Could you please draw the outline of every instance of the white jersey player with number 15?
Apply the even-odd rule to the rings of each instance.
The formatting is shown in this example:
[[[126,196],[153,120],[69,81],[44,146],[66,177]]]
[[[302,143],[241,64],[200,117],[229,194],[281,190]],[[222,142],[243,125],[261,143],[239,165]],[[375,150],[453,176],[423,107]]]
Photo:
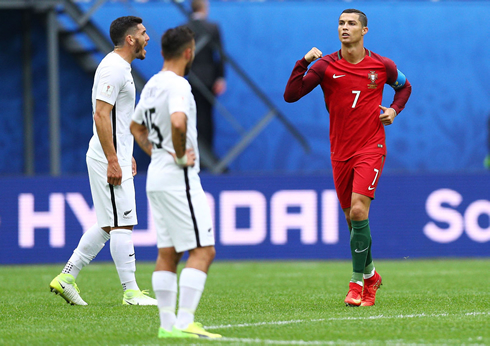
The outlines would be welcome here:
[[[187,118],[186,149],[193,148],[196,155],[195,165],[189,168],[189,172],[199,173],[199,162],[196,123],[196,106],[190,85],[187,80],[171,71],[161,71],[150,79],[143,89],[140,100],[133,116],[133,121],[145,125],[148,129],[148,138],[152,145],[151,162],[148,170],[147,191],[167,189],[171,187],[162,185],[162,180],[172,186],[184,184],[182,168],[175,164],[173,155],[175,151],[172,140],[171,115],[176,112],[183,112]]]
[[[161,221],[156,217],[160,214],[160,208],[152,208],[156,224],[162,222],[166,224],[165,228],[171,232],[174,227],[177,239],[169,243],[164,240],[162,234],[158,233],[159,245],[174,246],[178,252],[186,251],[197,246],[203,246],[214,245],[214,238],[211,221],[209,209],[201,184],[199,176],[199,163],[196,122],[196,109],[195,102],[190,85],[187,80],[171,71],[161,71],[150,79],[144,88],[132,119],[136,123],[145,125],[148,130],[148,140],[152,143],[151,160],[148,170],[146,187],[149,199],[153,200],[154,192],[166,192],[165,196],[173,196],[172,203],[179,203],[181,212],[185,215],[173,215],[177,218],[173,220],[172,214],[161,215]],[[182,167],[176,163],[174,145],[172,139],[172,130],[171,115],[178,112],[184,113],[186,117],[186,149],[193,149],[196,156],[194,166]],[[182,233],[182,227],[189,229],[189,234]],[[171,225],[178,225],[185,220],[185,224],[178,228]]]
[[[184,77],[188,73],[195,54],[195,44],[193,32],[184,26],[166,30],[161,40],[164,63],[162,70],[151,78],[145,86],[131,122],[130,129],[140,147],[152,158],[148,169],[146,189],[157,233],[158,256],[152,279],[153,288],[160,308],[160,326],[158,334],[160,338],[184,337],[189,338],[217,338],[221,335],[208,332],[203,329],[201,324],[194,322],[194,314],[204,289],[209,267],[215,257],[214,236],[211,214],[207,199],[200,182],[196,121],[196,106],[190,85]],[[189,257],[180,275],[179,288],[179,306],[177,315],[175,311],[177,296],[177,265],[185,251],[189,251]]]

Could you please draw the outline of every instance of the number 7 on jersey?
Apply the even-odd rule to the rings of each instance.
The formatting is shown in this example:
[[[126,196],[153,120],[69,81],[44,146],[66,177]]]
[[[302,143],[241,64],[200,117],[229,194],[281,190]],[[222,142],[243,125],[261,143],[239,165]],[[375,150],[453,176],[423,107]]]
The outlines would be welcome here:
[[[359,91],[353,90],[352,93],[357,95],[355,97],[355,98],[352,105],[352,108],[355,108],[356,105],[360,95],[361,91]]]

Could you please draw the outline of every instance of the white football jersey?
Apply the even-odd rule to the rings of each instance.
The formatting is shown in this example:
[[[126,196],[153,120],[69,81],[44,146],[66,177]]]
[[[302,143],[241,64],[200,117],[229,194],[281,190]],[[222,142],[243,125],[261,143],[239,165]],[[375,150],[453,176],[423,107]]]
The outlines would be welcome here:
[[[186,149],[193,148],[196,155],[195,166],[187,168],[194,173],[199,173],[199,153],[197,141],[196,105],[190,85],[186,79],[170,71],[161,71],[150,79],[143,89],[140,100],[136,108],[132,119],[139,124],[143,124],[148,128],[149,138],[153,146],[151,160],[148,170],[147,185],[147,190],[162,190],[181,185],[184,176],[181,172],[182,168],[175,163],[171,153],[175,153],[172,140],[171,120],[170,115],[176,112],[182,112],[186,114],[187,120]]]
[[[92,105],[94,114],[96,107],[96,100],[100,100],[113,105],[111,117],[113,140],[117,154],[120,167],[125,166],[132,165],[132,159],[134,143],[134,138],[130,132],[130,128],[131,117],[134,111],[136,93],[130,64],[114,51],[105,56],[96,70],[92,92]],[[101,145],[94,121],[93,128],[93,136],[90,141],[87,156],[99,161],[108,163]]]

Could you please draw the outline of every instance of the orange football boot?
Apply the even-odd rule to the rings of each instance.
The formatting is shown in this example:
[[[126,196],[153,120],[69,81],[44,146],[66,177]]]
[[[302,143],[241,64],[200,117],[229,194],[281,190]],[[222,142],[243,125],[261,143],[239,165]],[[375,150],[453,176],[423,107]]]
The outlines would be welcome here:
[[[363,287],[356,283],[350,281],[349,286],[349,290],[347,295],[344,301],[347,307],[348,306],[353,307],[357,307],[361,305]]]
[[[364,280],[364,288],[362,294],[362,301],[361,306],[371,306],[375,305],[375,299],[377,290],[379,289],[382,284],[382,278],[375,270],[375,274],[370,278]]]

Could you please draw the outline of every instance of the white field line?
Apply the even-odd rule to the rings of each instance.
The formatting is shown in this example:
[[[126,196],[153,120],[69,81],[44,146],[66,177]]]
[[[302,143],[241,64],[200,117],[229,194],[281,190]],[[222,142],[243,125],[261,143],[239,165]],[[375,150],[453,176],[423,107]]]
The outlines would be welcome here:
[[[231,328],[252,327],[272,325],[281,325],[290,324],[305,323],[316,322],[337,321],[360,320],[390,319],[396,319],[419,318],[427,317],[432,318],[437,317],[460,316],[469,316],[486,315],[490,315],[490,312],[468,312],[470,313],[458,314],[450,314],[446,313],[438,314],[423,314],[399,315],[389,316],[381,315],[365,317],[348,317],[332,318],[312,319],[308,320],[304,319],[297,320],[264,322],[250,323],[221,325],[213,326],[206,326],[205,329],[222,329]]]
[[[238,338],[224,338],[217,339],[217,341],[223,341],[236,342],[241,344],[246,343],[252,344],[256,343],[263,344],[286,345],[303,345],[307,346],[312,345],[335,345],[339,342],[329,341],[312,341],[294,340],[296,341],[290,340],[291,341],[283,340],[274,340],[260,339]],[[344,341],[343,345],[347,344]],[[353,343],[351,344],[349,345],[354,345]]]
[[[401,340],[377,340],[355,341],[342,340],[340,339],[333,341],[326,341],[328,340],[321,341],[315,340],[311,341],[297,340],[274,340],[253,338],[230,338],[224,337],[222,338],[213,340],[217,342],[229,342],[233,345],[253,344],[270,345],[291,345],[314,346],[333,346],[337,345],[346,346],[357,346],[361,345],[363,346],[372,345],[377,346],[383,344],[389,346],[424,346],[445,345],[454,343],[454,340],[440,340],[436,343],[406,343]],[[485,344],[478,343],[470,343],[471,346],[485,346]],[[203,344],[192,344],[194,346],[201,345]]]

